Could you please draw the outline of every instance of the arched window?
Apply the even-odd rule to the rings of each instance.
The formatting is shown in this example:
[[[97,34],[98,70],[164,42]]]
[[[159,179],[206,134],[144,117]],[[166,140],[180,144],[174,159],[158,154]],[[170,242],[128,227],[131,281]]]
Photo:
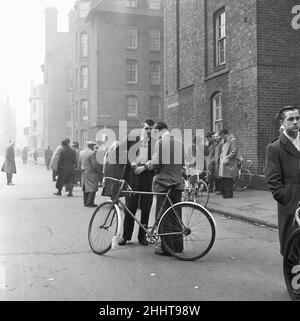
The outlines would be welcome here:
[[[81,120],[84,121],[88,121],[88,101],[86,100],[82,100],[81,103]]]
[[[217,132],[222,129],[223,125],[223,112],[222,97],[222,93],[218,93],[214,95],[212,101],[212,130],[215,132]]]
[[[88,68],[86,66],[82,66],[84,67],[81,67],[81,88],[83,89],[87,89],[88,87]]]
[[[87,57],[88,55],[88,36],[87,32],[82,32],[80,36],[80,53],[81,57]]]
[[[87,130],[82,130],[81,133],[81,145],[84,149],[86,147],[86,143],[88,138],[88,135]]]

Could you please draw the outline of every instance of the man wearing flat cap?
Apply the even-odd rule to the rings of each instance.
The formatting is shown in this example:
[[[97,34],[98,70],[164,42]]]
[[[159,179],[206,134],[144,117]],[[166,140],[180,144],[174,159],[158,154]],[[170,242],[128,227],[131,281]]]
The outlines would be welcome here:
[[[98,207],[95,203],[95,198],[97,190],[98,192],[98,187],[102,170],[101,165],[97,162],[95,149],[96,143],[89,140],[87,143],[87,148],[79,152],[79,162],[81,170],[82,179],[83,199],[84,205],[87,207]]]
[[[295,106],[286,106],[281,108],[277,116],[283,131],[280,136],[268,145],[266,151],[265,174],[266,180],[274,198],[278,204],[278,224],[280,247],[280,252],[283,256],[287,239],[290,234],[296,227],[294,224],[294,216],[297,205],[300,200],[300,139],[299,135],[300,125],[300,117],[299,108]]]

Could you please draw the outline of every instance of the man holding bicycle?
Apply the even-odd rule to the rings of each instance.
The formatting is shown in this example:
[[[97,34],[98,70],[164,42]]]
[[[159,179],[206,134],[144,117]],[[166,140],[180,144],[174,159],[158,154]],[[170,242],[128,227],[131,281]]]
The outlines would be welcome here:
[[[171,187],[172,189],[170,197],[173,204],[180,202],[181,200],[183,188],[183,181],[182,172],[184,164],[184,149],[182,141],[170,134],[167,124],[162,121],[155,122],[154,129],[155,133],[159,136],[158,140],[155,145],[154,152],[152,159],[145,165],[148,170],[155,169],[155,176],[153,182],[153,188],[155,192],[166,193]],[[182,238],[177,237],[176,241],[170,237],[169,240],[170,244],[175,252],[182,252],[183,244]],[[161,207],[166,196],[162,195],[157,195],[156,211],[156,215],[158,214]],[[165,249],[161,246],[159,246],[154,249],[155,254],[162,255],[169,255]],[[170,205],[167,201],[164,207],[164,211],[170,207]]]
[[[284,131],[280,135],[280,136],[267,146],[266,153],[265,177],[274,199],[278,202],[278,223],[280,246],[280,253],[283,255],[286,242],[288,237],[294,228],[294,216],[297,205],[300,199],[300,139],[299,135],[300,125],[300,117],[299,108],[294,106],[284,106],[279,112],[277,116]]]

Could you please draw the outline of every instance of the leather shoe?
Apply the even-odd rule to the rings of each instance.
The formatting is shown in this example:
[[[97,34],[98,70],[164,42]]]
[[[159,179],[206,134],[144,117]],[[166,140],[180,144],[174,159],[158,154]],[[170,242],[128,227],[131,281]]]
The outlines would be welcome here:
[[[171,256],[168,252],[164,251],[163,251],[161,247],[157,247],[154,249],[154,253],[157,255],[166,256]]]
[[[225,199],[232,198],[234,197],[231,195],[223,195],[224,200]]]
[[[59,196],[61,196],[62,195],[60,191],[57,192],[52,194]]]
[[[122,238],[119,242],[118,244],[121,246],[127,245],[126,244],[127,240],[126,240]]]
[[[74,194],[71,193],[67,194],[67,196],[72,197],[73,195]]]
[[[140,239],[138,240],[140,244],[144,246],[148,246],[148,241],[145,239]]]
[[[90,207],[94,208],[98,206],[97,204],[89,204],[87,205],[86,206],[86,207]]]

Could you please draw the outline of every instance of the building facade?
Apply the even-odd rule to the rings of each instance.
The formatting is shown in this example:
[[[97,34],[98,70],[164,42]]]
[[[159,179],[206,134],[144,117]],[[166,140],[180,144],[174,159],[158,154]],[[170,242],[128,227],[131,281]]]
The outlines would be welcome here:
[[[148,118],[158,119],[162,117],[163,95],[163,12],[161,0],[113,0],[103,0],[101,1],[91,1],[91,8],[85,22],[89,23],[88,68],[89,126],[89,138],[94,139],[99,129],[110,128],[118,135],[118,129],[119,121],[127,121],[128,130],[140,127],[143,119]]]
[[[11,105],[10,106],[9,96],[7,96],[5,101],[0,99],[0,155],[5,155],[5,151],[8,146],[9,141],[11,140],[15,141],[16,139],[16,117],[15,112]]]
[[[237,138],[240,155],[253,161],[253,171],[255,175],[254,185],[258,187],[264,184],[264,165],[266,145],[278,136],[279,125],[275,118],[276,112],[284,105],[300,105],[300,92],[299,88],[300,78],[300,32],[291,27],[292,7],[297,4],[296,0],[280,0],[275,2],[270,0],[166,0],[164,13],[165,49],[165,118],[173,128],[200,128],[206,131],[217,131],[222,128],[227,128]]]
[[[72,42],[69,32],[58,32],[57,27],[57,9],[49,7],[45,10],[46,26],[45,24],[46,42],[45,60],[42,69],[44,73],[44,86],[45,108],[45,146],[50,146],[53,150],[59,145],[64,138],[71,138],[72,134],[72,110],[73,106],[72,95],[73,91],[72,82]]]
[[[28,146],[30,150],[36,150],[42,155],[45,148],[45,139],[44,135],[45,131],[45,122],[44,99],[44,85],[42,84],[35,86],[32,81],[31,88],[31,95],[29,99],[30,107],[30,125],[28,141]]]
[[[72,90],[72,101],[73,105],[72,114],[72,134],[73,140],[77,141],[82,148],[86,147],[86,143],[88,139],[89,125],[89,94],[88,90],[89,86],[89,48],[90,24],[85,21],[90,8],[90,1],[81,0],[76,2],[73,11],[69,14],[70,28],[70,35],[72,43],[72,73],[73,77]]]

